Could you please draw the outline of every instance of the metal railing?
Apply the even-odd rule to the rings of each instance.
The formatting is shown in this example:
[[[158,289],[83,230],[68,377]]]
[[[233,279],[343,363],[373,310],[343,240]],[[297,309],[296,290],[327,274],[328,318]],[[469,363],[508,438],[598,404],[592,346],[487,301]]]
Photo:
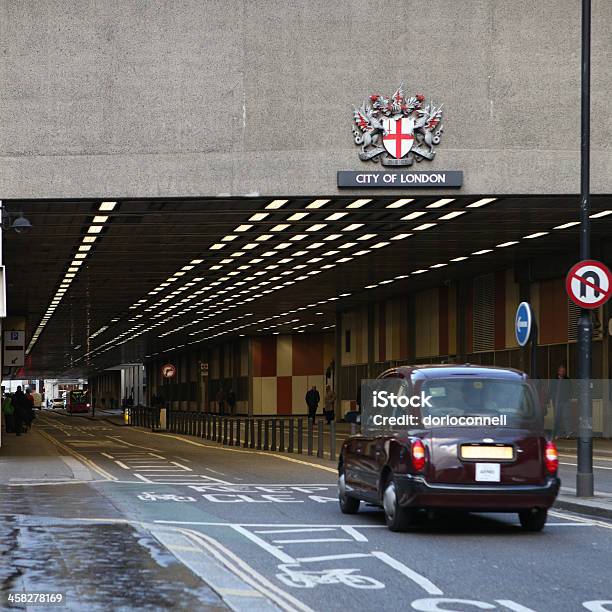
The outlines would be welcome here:
[[[337,445],[335,420],[329,423],[322,417],[311,419],[306,416],[230,416],[194,411],[168,410],[166,416],[166,431],[184,435],[194,436],[217,442],[223,445],[275,452],[305,454],[335,461]],[[161,430],[160,409],[141,406],[130,407],[127,423],[133,426],[147,427],[153,430]]]

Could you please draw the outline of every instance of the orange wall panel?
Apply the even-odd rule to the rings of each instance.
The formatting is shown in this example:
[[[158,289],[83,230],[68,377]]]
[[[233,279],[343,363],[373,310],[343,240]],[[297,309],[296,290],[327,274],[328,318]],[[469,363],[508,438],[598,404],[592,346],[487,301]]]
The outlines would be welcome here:
[[[541,282],[539,294],[540,298],[539,318],[538,322],[540,331],[540,336],[539,340],[540,344],[554,344],[567,342],[568,314],[568,305],[564,283],[564,279],[555,279]]]
[[[495,284],[494,325],[494,350],[502,350],[506,348],[506,331],[505,327],[506,323],[506,271],[500,271],[495,274]]]
[[[302,334],[297,334],[293,336],[293,348],[292,352],[293,370],[292,372],[294,376],[298,376],[319,375],[324,372],[325,367],[324,362],[324,334],[314,334],[310,335]]]
[[[276,336],[270,336],[268,337],[261,337],[253,340],[253,375],[264,377],[276,376],[276,363],[277,343]]]
[[[276,378],[277,388],[277,414],[292,414],[292,376],[280,376]]]

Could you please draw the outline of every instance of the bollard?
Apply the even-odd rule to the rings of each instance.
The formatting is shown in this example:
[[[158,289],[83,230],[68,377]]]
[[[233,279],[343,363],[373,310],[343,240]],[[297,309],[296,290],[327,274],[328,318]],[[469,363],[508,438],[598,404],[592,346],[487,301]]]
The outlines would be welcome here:
[[[227,446],[228,436],[228,420],[224,418],[223,421],[223,434],[222,443]]]
[[[335,422],[333,419],[330,423],[330,460],[335,462],[336,456],[336,447],[335,426]]]
[[[252,450],[256,447],[255,440],[255,422],[254,418],[249,420],[250,442],[249,446]]]
[[[269,450],[269,421],[267,418],[264,422],[264,444],[263,449],[265,450]]]
[[[244,418],[244,437],[240,439],[242,444],[243,448],[248,448],[249,442],[248,443],[249,429],[249,423],[248,418]]]
[[[279,452],[285,452],[285,438],[284,434],[285,428],[285,421],[282,417],[280,420],[279,429]]]
[[[314,419],[309,417],[307,424],[307,454],[312,457],[313,454],[313,431]]]
[[[228,445],[233,447],[234,443],[234,433],[236,422],[234,419],[229,419],[229,425],[228,423],[229,432],[229,436]],[[236,445],[239,445],[239,439],[236,439]],[[238,438],[238,435],[235,437]]]
[[[289,434],[289,438],[287,452],[290,453],[294,453],[294,432],[293,419],[289,419],[288,422]]]
[[[317,448],[317,457],[322,459],[323,455],[323,447],[324,443],[323,434],[324,433],[323,428],[323,419],[319,419],[317,426],[317,441],[318,445]]]
[[[222,443],[223,437],[223,420],[221,416],[219,416],[218,419],[218,436],[217,441],[221,443]]]
[[[299,419],[298,417],[297,428],[298,448],[297,452],[299,453],[297,454],[302,454],[303,450],[303,421],[301,417]]]
[[[272,434],[271,439],[271,446],[270,450],[275,451],[276,451],[277,447],[276,446],[276,419],[272,419],[271,422],[271,430]]]
[[[261,419],[258,419],[257,424],[257,444],[256,448],[259,450],[263,449],[262,448],[262,423]]]

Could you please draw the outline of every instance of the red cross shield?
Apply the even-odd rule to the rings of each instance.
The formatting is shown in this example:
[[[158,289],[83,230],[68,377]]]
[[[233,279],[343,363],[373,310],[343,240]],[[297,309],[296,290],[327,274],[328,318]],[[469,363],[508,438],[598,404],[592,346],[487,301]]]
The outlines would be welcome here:
[[[392,119],[386,117],[383,121],[383,127],[385,131],[383,138],[383,145],[387,152],[393,157],[399,159],[405,156],[411,150],[414,140],[413,127],[414,129],[414,120],[410,118]]]

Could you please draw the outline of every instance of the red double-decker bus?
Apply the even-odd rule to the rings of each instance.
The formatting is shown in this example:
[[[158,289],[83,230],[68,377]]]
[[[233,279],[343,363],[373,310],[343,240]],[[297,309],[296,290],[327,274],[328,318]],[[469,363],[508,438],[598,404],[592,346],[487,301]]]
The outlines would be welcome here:
[[[66,409],[68,413],[78,413],[89,412],[90,408],[90,404],[88,400],[88,392],[85,390],[76,389],[78,390],[71,390],[67,392]]]

